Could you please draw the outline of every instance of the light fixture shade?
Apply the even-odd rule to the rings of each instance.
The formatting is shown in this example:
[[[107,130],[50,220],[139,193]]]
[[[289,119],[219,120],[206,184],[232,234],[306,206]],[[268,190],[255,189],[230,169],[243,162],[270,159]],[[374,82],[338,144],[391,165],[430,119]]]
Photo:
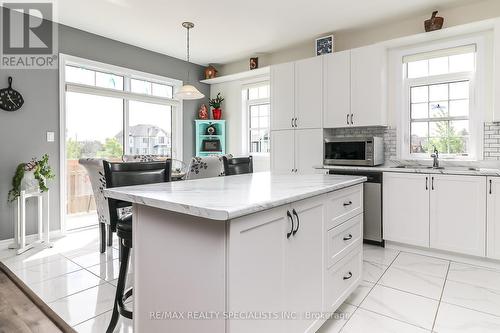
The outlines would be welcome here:
[[[185,84],[174,94],[174,98],[176,99],[185,100],[192,100],[201,99],[205,97],[205,95],[201,93],[198,89],[196,89],[193,85]]]

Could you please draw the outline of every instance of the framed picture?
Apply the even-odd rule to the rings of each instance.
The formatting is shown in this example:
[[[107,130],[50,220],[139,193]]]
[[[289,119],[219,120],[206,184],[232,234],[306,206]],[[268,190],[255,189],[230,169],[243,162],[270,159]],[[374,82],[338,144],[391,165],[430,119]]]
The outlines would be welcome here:
[[[318,56],[331,53],[334,51],[334,38],[333,34],[328,36],[321,37],[317,39],[316,40],[315,44],[316,50],[316,55]]]
[[[214,139],[216,140],[214,140],[207,139],[202,141],[202,151],[213,152],[218,152],[222,150],[220,140]]]

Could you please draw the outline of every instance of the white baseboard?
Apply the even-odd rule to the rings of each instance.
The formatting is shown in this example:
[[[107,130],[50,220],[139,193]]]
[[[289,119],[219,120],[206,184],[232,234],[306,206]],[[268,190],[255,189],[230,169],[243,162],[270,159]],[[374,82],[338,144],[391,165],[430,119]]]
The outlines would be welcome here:
[[[0,240],[0,250],[3,250],[8,249],[9,246],[14,242],[14,238],[9,238],[11,239]],[[64,235],[61,230],[54,230],[49,232],[51,233],[49,234],[50,238],[58,238],[63,236]],[[30,235],[26,235],[26,242],[29,243],[36,241],[38,238],[38,234],[34,234]]]
[[[429,256],[452,261],[464,263],[472,265],[479,266],[496,269],[500,269],[500,261],[493,259],[460,254],[450,252],[441,250],[425,248],[416,246],[398,243],[389,241],[385,241],[385,247],[387,248]]]

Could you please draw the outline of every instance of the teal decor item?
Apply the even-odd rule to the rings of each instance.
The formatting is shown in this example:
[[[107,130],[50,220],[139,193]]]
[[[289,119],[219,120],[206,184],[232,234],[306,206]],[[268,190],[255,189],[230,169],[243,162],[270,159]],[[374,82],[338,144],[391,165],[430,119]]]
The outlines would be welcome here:
[[[216,155],[222,155],[226,154],[226,137],[225,120],[195,120],[195,143],[196,147],[195,152],[197,157],[200,157]]]

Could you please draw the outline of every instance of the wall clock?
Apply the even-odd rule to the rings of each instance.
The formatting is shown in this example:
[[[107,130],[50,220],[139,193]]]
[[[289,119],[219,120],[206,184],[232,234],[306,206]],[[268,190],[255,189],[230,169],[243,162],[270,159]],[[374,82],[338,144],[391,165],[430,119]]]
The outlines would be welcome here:
[[[17,91],[12,88],[12,77],[8,77],[8,84],[9,84],[8,88],[0,89],[0,109],[7,111],[16,111],[20,109],[24,103],[22,95]]]

